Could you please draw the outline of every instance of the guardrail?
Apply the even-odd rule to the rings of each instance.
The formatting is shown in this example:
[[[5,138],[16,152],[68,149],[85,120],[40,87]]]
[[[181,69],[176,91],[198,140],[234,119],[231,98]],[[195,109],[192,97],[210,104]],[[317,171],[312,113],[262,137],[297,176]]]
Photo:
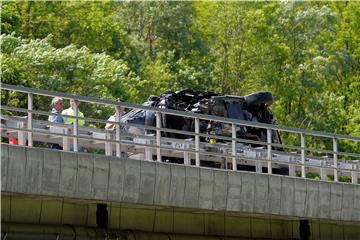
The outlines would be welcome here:
[[[185,164],[191,164],[197,166],[218,166],[236,171],[244,166],[259,172],[265,171],[271,175],[274,170],[283,169],[289,176],[296,176],[297,171],[301,173],[301,177],[305,178],[307,172],[319,173],[322,180],[327,180],[327,176],[332,175],[335,182],[339,182],[339,176],[350,176],[353,184],[358,184],[359,168],[359,160],[340,161],[340,156],[346,156],[360,159],[360,153],[338,152],[338,140],[352,141],[359,145],[360,138],[358,137],[305,130],[281,126],[239,120],[207,115],[151,107],[88,97],[41,90],[5,84],[1,84],[1,91],[12,91],[27,94],[27,109],[1,105],[1,132],[3,137],[17,137],[20,145],[34,146],[34,141],[48,143],[61,143],[64,150],[78,152],[81,147],[100,149],[104,149],[106,155],[124,156],[124,154],[141,155],[142,159],[161,161],[168,159],[176,159]],[[34,95],[52,97],[61,97],[65,99],[72,99],[88,103],[108,106],[114,108],[116,112],[116,121],[76,116],[57,115],[74,119],[74,125],[52,123],[39,119],[34,119],[34,116],[44,116],[55,115],[47,111],[35,110],[33,104]],[[156,117],[156,126],[148,126],[144,124],[137,124],[121,122],[122,108],[135,109],[154,112]],[[193,132],[164,128],[160,117],[165,114],[178,116],[193,119],[195,124]],[[200,121],[210,121],[224,123],[231,127],[231,136],[210,135],[206,133],[200,132]],[[260,141],[238,138],[236,132],[239,127],[250,127],[266,129],[267,141]],[[300,146],[289,145],[271,142],[274,131],[279,131],[298,134],[301,140]],[[306,136],[320,137],[332,140],[333,150],[321,149],[306,148]],[[113,123],[116,127],[112,132],[104,129],[86,127],[80,127],[78,123],[79,119],[95,123]],[[182,139],[163,137],[164,132],[188,135],[189,139]],[[215,138],[223,142],[212,144],[202,141],[205,138]],[[306,152],[316,152],[324,156],[309,156]],[[300,152],[290,152],[275,150],[273,149],[292,149]],[[22,117],[14,116],[14,112],[23,114]],[[264,147],[251,147],[251,144],[263,146]],[[131,129],[137,131],[125,131],[124,128]],[[11,113],[3,115],[3,110]],[[333,158],[328,157],[329,153]]]

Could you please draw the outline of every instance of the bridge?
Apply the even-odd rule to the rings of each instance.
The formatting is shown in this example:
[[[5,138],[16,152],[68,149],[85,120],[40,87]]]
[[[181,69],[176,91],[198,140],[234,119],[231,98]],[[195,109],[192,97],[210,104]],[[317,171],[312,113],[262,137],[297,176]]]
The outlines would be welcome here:
[[[16,137],[20,145],[1,144],[1,199],[2,239],[314,239],[359,239],[360,217],[359,153],[340,152],[337,145],[343,141],[350,141],[359,145],[360,138],[356,137],[237,120],[205,115],[188,113],[106,100],[2,84],[1,89],[3,95],[10,92],[27,99],[27,108],[14,107],[9,104],[1,106],[1,133],[3,138]],[[87,104],[112,108],[116,113],[116,121],[112,122],[105,119],[83,118],[88,123],[93,123],[91,127],[82,127],[78,125],[79,116],[75,116],[73,126],[45,121],[50,113],[45,109],[33,106],[34,99],[47,97],[49,101],[55,96],[67,99],[76,99]],[[121,122],[122,108],[137,109],[154,112],[158,119],[164,114],[194,118],[195,132],[188,132],[163,128],[158,120],[155,127],[141,124]],[[213,136],[200,132],[199,124],[201,120],[215,121],[230,125],[232,136]],[[266,142],[237,138],[236,129],[241,126],[266,129],[268,136]],[[300,146],[292,146],[272,142],[270,137],[274,130],[299,135]],[[308,137],[326,139],[332,143],[332,149],[313,149],[306,145]],[[163,132],[172,132],[191,136],[187,139],[165,138]],[[61,151],[47,148],[46,143],[60,143],[65,150]],[[106,123],[113,123],[117,126],[112,132],[101,127]],[[210,137],[222,140],[213,145],[201,140]],[[318,174],[319,179],[308,178],[309,174]]]

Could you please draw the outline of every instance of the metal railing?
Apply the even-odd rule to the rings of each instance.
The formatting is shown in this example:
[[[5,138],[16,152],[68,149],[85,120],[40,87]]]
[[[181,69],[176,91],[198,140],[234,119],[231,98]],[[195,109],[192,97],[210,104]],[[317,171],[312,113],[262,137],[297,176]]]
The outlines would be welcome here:
[[[253,166],[258,173],[267,168],[267,173],[271,174],[278,168],[287,169],[290,176],[296,176],[296,172],[300,173],[301,178],[305,178],[307,172],[319,173],[322,180],[327,180],[327,176],[333,176],[335,182],[339,182],[339,175],[350,177],[353,184],[358,184],[359,168],[359,160],[343,161],[338,159],[344,156],[360,159],[360,153],[338,152],[338,140],[345,140],[360,143],[359,137],[307,130],[240,120],[187,112],[183,112],[167,109],[157,108],[127,103],[41,90],[5,84],[1,84],[1,91],[12,91],[27,94],[27,109],[1,105],[1,131],[3,137],[13,136],[18,138],[20,145],[34,146],[34,141],[51,143],[57,142],[63,145],[64,150],[79,151],[79,146],[97,149],[104,149],[106,155],[112,155],[114,150],[116,157],[122,157],[122,153],[133,154],[142,154],[145,160],[163,161],[168,158],[181,158],[184,164],[193,164],[198,167],[203,166],[206,161],[217,163],[226,168],[236,171],[239,165]],[[65,99],[72,99],[87,103],[115,108],[116,121],[111,121],[86,117],[81,118],[87,122],[92,122],[101,124],[112,123],[117,127],[112,131],[107,131],[103,129],[79,126],[78,122],[80,118],[77,113],[73,116],[57,115],[74,119],[74,125],[52,123],[39,119],[34,119],[34,116],[47,116],[55,114],[46,111],[34,110],[33,102],[34,96],[61,97]],[[156,126],[148,126],[144,124],[121,122],[122,114],[121,108],[136,109],[154,112],[156,117]],[[187,131],[164,128],[161,120],[163,115],[172,115],[192,119],[194,123],[194,131]],[[231,126],[231,136],[210,135],[200,131],[201,121],[209,121],[222,123]],[[238,127],[247,127],[265,129],[267,136],[265,141],[252,140],[237,137],[237,131]],[[273,131],[279,131],[300,135],[300,146],[287,145],[273,142],[272,137]],[[310,148],[306,146],[306,136],[327,138],[331,140],[333,146],[331,150]],[[189,139],[182,139],[163,137],[164,133],[173,133],[187,135]],[[211,144],[202,140],[206,138],[215,138],[219,140],[217,144]],[[134,133],[130,131],[124,131],[124,128],[138,129],[141,133]],[[306,152],[316,152],[324,156],[309,156]],[[300,152],[287,152],[283,149],[292,149]],[[23,117],[14,116],[14,112],[23,114]],[[11,114],[3,114],[3,111],[11,112]],[[332,158],[327,157],[330,153]],[[253,147],[259,145],[264,147]]]

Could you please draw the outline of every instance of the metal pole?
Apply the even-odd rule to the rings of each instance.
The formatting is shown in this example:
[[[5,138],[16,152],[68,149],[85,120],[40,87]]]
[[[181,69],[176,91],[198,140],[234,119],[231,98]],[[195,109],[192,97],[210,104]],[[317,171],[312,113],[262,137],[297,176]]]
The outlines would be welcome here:
[[[338,157],[337,153],[338,151],[338,147],[337,143],[336,138],[333,138],[333,153],[334,151],[333,157],[334,167],[333,165],[334,169],[334,181],[337,182],[338,182],[338,174],[337,170],[338,162]]]
[[[236,155],[236,140],[235,140],[237,136],[236,133],[236,126],[233,122],[232,127],[232,155],[233,155],[232,160],[232,168],[233,170],[237,170]]]
[[[271,147],[272,139],[272,130],[269,128],[267,128],[267,156],[268,160],[267,164],[268,170],[268,174],[272,174],[272,162],[271,164],[272,158],[272,145]]]
[[[28,93],[28,110],[30,110],[28,113],[28,130],[32,131],[33,127],[33,116],[31,112],[33,109],[33,95],[32,93]],[[30,132],[28,134],[28,146],[32,147],[33,145],[33,134],[34,133]]]
[[[120,145],[121,137],[121,130],[120,121],[123,111],[122,107],[120,106],[116,106],[115,111],[116,109],[116,114],[115,118],[116,122],[116,155],[117,157],[121,157],[121,143]]]
[[[75,116],[75,121],[73,121],[74,125],[73,126],[73,132],[74,130],[73,136],[74,134],[73,144],[74,152],[78,152],[78,137],[77,139],[78,135],[78,110],[77,101],[75,100],[74,106]]]
[[[195,154],[196,166],[200,166],[200,152],[199,154],[200,148],[200,138],[198,134],[200,133],[200,123],[199,118],[195,118],[195,148],[196,152]]]
[[[301,177],[304,178],[306,177],[305,167],[304,163],[305,165],[305,148],[304,150],[306,142],[305,141],[305,134],[303,133],[301,133],[301,165],[302,163],[301,170]]]
[[[156,112],[156,143],[157,149],[156,147],[157,157],[157,161],[160,162],[161,162],[161,148],[160,150],[161,144],[161,114],[160,112]]]

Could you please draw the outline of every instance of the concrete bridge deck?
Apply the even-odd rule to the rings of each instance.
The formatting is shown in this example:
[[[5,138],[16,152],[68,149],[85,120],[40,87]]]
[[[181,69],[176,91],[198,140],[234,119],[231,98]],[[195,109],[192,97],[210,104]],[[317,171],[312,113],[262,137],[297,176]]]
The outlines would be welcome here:
[[[230,171],[149,161],[126,159],[100,155],[55,151],[49,149],[33,148],[1,144],[1,153],[2,223],[71,224],[86,226],[96,226],[96,203],[106,203],[109,211],[109,227],[116,229],[132,229],[156,233],[188,234],[218,236],[280,239],[299,238],[299,219],[309,219],[310,223],[313,239],[356,239],[360,234],[360,185],[340,183],[238,171]]]

